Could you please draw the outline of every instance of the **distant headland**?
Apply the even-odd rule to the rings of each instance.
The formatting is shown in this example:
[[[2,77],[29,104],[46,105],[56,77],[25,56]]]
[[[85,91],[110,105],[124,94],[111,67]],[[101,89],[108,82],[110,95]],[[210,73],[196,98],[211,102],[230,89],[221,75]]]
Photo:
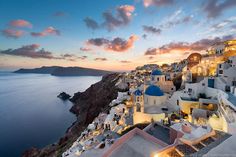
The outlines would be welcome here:
[[[50,74],[54,76],[100,76],[111,73],[113,72],[109,71],[108,71],[96,69],[87,68],[79,67],[68,67],[50,66],[43,66],[39,68],[29,69],[20,69],[13,72],[16,73],[21,73],[28,74],[26,73],[44,74]]]

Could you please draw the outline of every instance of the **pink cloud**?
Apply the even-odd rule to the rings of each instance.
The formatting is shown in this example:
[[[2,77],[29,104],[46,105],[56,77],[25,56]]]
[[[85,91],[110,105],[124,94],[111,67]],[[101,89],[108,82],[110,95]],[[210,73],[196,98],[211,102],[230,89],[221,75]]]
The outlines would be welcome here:
[[[127,40],[117,37],[111,40],[110,40],[103,38],[97,38],[89,39],[87,42],[88,45],[94,45],[92,46],[102,47],[104,50],[109,51],[120,52],[124,52],[128,50],[133,47],[134,43],[138,38],[139,37],[135,35],[131,35]]]
[[[21,19],[16,19],[18,20],[14,20],[9,23],[10,26],[15,27],[23,27],[32,28],[32,24],[29,22],[25,20]]]
[[[86,47],[81,47],[80,50],[82,51],[86,51],[84,52],[88,51],[91,51],[93,49]]]
[[[16,39],[21,37],[26,33],[24,31],[20,30],[8,29],[4,29],[6,30],[2,30],[2,33],[5,37],[14,38]]]
[[[55,28],[50,26],[51,27],[47,27],[44,31],[40,32],[31,32],[31,35],[34,37],[41,37],[51,35],[55,35],[59,36],[60,35],[60,31],[56,29]]]
[[[158,7],[170,5],[174,3],[174,0],[143,0],[143,4],[145,7],[154,6]]]

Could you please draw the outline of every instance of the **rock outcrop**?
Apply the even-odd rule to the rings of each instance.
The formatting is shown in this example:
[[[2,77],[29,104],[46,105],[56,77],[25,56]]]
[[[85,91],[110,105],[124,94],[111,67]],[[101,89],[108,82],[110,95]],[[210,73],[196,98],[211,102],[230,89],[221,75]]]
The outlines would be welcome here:
[[[63,100],[68,100],[71,96],[68,94],[64,92],[61,92],[57,97]]]
[[[113,74],[109,74],[103,77],[101,81],[90,86],[86,91],[82,92],[75,93],[73,97],[70,99],[74,104],[72,108],[71,107],[71,112],[75,113],[78,117],[76,122],[74,122],[70,128],[69,127],[64,136],[55,144],[50,145],[42,149],[32,148],[28,150],[23,153],[23,157],[56,157],[61,156],[61,154],[71,146],[75,140],[79,137],[81,132],[86,128],[88,124],[92,122],[95,117],[97,117],[100,112],[109,110],[109,104],[112,100],[116,98],[119,90],[116,85],[117,82],[122,75],[114,72]]]

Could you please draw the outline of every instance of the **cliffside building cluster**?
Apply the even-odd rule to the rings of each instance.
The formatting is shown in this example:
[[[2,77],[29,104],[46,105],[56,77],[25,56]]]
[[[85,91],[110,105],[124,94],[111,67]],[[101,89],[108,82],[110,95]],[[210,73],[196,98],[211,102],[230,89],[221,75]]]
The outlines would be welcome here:
[[[193,53],[186,59],[180,62],[165,66],[164,68],[153,64],[139,67],[129,73],[123,74],[123,78],[117,83],[117,87],[123,86],[128,87],[128,91],[119,93],[117,98],[110,103],[111,108],[109,113],[101,113],[88,127],[74,143],[70,149],[63,153],[63,157],[75,157],[79,156],[84,157],[94,156],[101,157],[125,157],[129,156],[144,157],[172,157],[195,156],[235,156],[236,152],[235,148],[236,140],[236,40],[231,40],[212,45],[208,50],[208,54],[204,55],[197,53]]]

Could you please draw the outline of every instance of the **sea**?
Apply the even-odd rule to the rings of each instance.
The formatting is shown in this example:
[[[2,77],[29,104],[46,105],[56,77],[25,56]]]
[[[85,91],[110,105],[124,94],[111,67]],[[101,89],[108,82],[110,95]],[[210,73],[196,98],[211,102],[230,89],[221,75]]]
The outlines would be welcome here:
[[[47,145],[52,144],[57,142],[59,138],[63,136],[67,129],[76,119],[75,115],[69,112],[72,105],[71,101],[63,101],[56,96],[63,91],[73,96],[74,93],[79,91],[81,92],[86,90],[90,85],[100,81],[102,77],[91,76],[75,77],[58,77],[47,74],[19,74],[8,72],[0,72],[0,157],[20,157],[25,149],[33,147],[41,148]]]

